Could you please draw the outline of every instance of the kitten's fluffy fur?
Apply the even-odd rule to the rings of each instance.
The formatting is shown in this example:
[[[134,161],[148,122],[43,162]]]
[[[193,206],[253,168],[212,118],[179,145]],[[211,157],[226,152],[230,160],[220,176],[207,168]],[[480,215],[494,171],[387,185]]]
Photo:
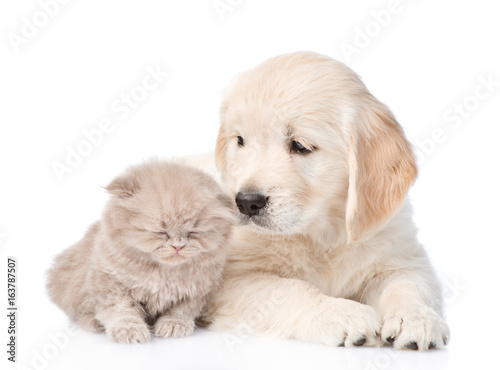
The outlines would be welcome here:
[[[146,164],[130,168],[125,174],[114,179],[107,189],[113,195],[103,213],[102,220],[93,225],[82,240],[59,255],[48,275],[48,291],[53,301],[83,328],[95,332],[105,331],[111,340],[126,343],[141,343],[150,339],[150,325],[154,335],[165,337],[177,337],[191,334],[195,328],[194,320],[199,314],[209,295],[220,283],[226,256],[226,247],[234,220],[230,199],[223,193],[218,184],[207,175],[193,168],[175,163],[152,161]]]

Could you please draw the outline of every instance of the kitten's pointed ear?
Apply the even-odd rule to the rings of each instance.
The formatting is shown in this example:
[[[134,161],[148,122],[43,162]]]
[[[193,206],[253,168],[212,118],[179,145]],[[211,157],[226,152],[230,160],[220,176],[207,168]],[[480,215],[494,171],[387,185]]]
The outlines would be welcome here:
[[[111,194],[116,195],[122,198],[129,198],[133,196],[140,188],[139,182],[135,176],[129,175],[123,175],[118,177],[117,177],[107,186],[104,188]]]
[[[371,96],[370,101],[364,107],[360,114],[357,127],[351,132],[349,150],[349,188],[346,214],[347,230],[350,241],[356,241],[367,231],[385,222],[400,209],[410,186],[414,181],[417,175],[417,168],[413,152],[410,144],[406,138],[401,127],[387,107]]]

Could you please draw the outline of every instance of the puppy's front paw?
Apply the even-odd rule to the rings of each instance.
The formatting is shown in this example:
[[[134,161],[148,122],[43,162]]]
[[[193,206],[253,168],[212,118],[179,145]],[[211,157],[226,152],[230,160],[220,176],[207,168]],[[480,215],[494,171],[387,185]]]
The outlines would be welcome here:
[[[113,341],[120,343],[133,344],[145,343],[149,341],[151,334],[148,326],[144,323],[133,322],[129,323],[125,322],[120,322],[106,328],[106,333],[109,338]]]
[[[379,316],[372,307],[350,300],[338,298],[333,298],[324,302],[326,309],[318,317],[316,328],[319,330],[321,343],[330,345],[351,347],[356,346],[376,346],[380,344],[378,337],[378,333],[380,332],[381,324]]]
[[[385,317],[383,321],[383,326],[381,336],[384,342],[394,346],[397,349],[407,349],[424,351],[429,349],[438,348],[442,348],[446,345],[450,335],[449,328],[445,322],[435,311],[428,307],[423,305],[413,307],[406,307],[396,311],[392,314]]]
[[[190,335],[194,332],[195,325],[193,320],[188,320],[164,317],[160,317],[155,324],[153,331],[154,335],[167,338],[170,337],[182,337]]]

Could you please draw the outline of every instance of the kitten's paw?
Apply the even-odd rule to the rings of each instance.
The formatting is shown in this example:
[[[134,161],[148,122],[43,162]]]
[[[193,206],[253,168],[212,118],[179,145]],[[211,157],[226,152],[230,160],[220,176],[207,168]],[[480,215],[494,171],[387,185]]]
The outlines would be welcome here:
[[[164,317],[160,317],[155,324],[153,331],[154,335],[167,338],[170,337],[182,337],[190,335],[194,332],[195,325],[193,320],[188,320]]]
[[[149,341],[151,335],[150,331],[148,327],[145,323],[126,323],[122,322],[106,328],[106,332],[108,337],[113,341],[120,343],[133,344],[145,343]]]
[[[433,310],[426,306],[422,305],[420,306],[403,308],[390,315],[386,316],[383,321],[383,325],[381,337],[384,342],[394,346],[397,349],[407,349],[424,351],[429,349],[438,348],[443,348],[449,339],[450,335],[449,328],[443,319]]]
[[[324,302],[326,308],[315,319],[317,325],[318,337],[312,341],[323,343],[328,345],[352,347],[355,346],[376,346],[380,345],[379,335],[381,326],[381,322],[379,316],[372,307],[350,300],[338,298],[332,298]]]
[[[85,330],[95,333],[101,333],[105,331],[104,326],[97,320],[93,314],[87,314],[78,318],[77,322],[80,327]]]

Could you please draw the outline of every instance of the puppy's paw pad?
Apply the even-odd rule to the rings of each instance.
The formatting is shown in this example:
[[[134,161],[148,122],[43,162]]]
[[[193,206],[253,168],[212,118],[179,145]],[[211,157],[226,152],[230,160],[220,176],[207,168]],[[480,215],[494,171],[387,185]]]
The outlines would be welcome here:
[[[110,339],[114,341],[119,343],[132,344],[136,344],[145,343],[149,341],[151,334],[147,326],[145,325],[135,325],[133,326],[118,326],[112,327],[107,329],[107,334]]]
[[[167,338],[172,337],[183,337],[191,335],[194,331],[195,326],[194,321],[190,320],[177,319],[169,318],[160,319],[155,323],[153,331],[154,335]]]
[[[366,337],[361,337],[361,338],[357,340],[352,343],[354,347],[355,346],[362,346],[366,341]]]
[[[406,350],[407,349],[414,350],[418,350],[418,344],[415,342],[410,342],[405,345]]]
[[[392,345],[398,349],[406,349],[423,351],[436,348],[442,348],[446,345],[449,334],[449,330],[447,325],[443,319],[434,311],[430,308],[425,306],[402,308],[394,314],[384,318],[382,330],[382,336],[387,344]]]
[[[318,323],[317,327],[320,335],[318,341],[325,344],[348,347],[361,346],[378,346],[380,343],[378,336],[381,327],[381,323],[378,315],[372,307],[354,301],[343,299],[333,299],[335,300],[325,302],[328,306],[322,316],[325,320]]]

